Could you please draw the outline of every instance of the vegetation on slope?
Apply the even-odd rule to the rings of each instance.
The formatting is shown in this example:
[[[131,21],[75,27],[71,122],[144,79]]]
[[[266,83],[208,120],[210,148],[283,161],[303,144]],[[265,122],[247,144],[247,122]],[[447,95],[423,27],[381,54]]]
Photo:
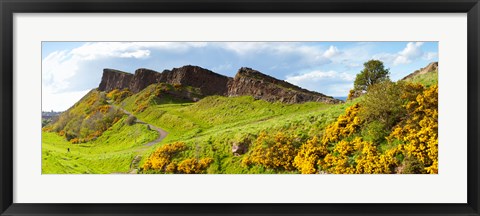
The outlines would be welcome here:
[[[108,104],[106,95],[104,92],[100,92],[96,90],[92,90],[73,106],[59,116],[58,120],[43,128],[44,131],[56,132],[63,136],[72,143],[82,143],[94,140],[100,136],[105,131],[121,119],[124,114],[123,112]]]
[[[435,71],[431,71],[423,74],[420,74],[416,76],[406,79],[406,81],[414,83],[418,83],[424,85],[425,87],[429,87],[434,85],[438,85],[438,72],[436,69]]]
[[[136,94],[132,94],[126,89],[106,93],[93,90],[56,122],[47,125],[42,139],[43,173],[98,173],[129,172],[134,158],[141,157],[139,164],[142,173],[167,173],[188,174],[211,173],[408,173],[438,173],[438,146],[437,121],[438,91],[436,73],[429,73],[416,76],[404,82],[390,82],[388,76],[366,86],[362,96],[342,104],[335,105],[312,102],[297,104],[271,103],[248,96],[236,97],[210,96],[202,98],[197,89],[186,86],[163,84],[153,84]],[[133,116],[127,117],[121,109],[127,110],[139,120],[163,129],[169,133],[167,137],[152,147],[143,145],[157,138],[157,133],[144,124],[136,124]],[[85,121],[95,115],[102,116],[93,125],[101,125],[105,129],[89,138],[93,132],[80,133]],[[67,141],[75,138],[84,139],[82,144],[73,145]]]
[[[125,172],[129,171],[132,160],[137,154],[137,152],[141,151],[145,148],[142,144],[153,140],[157,137],[157,133],[146,126],[142,124],[135,124],[130,126],[124,123],[127,117],[124,117],[102,134],[97,140],[79,144],[73,144],[57,133],[51,132],[42,132],[42,173],[47,174],[76,173],[80,174],[87,173],[104,173]]]

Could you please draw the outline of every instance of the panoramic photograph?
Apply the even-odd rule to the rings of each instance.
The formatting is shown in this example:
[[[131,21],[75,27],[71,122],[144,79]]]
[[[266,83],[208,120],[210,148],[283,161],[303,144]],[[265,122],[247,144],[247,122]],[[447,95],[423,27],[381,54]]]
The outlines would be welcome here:
[[[42,147],[42,174],[438,174],[438,42],[405,41],[401,42],[318,42],[42,42],[42,109],[41,113]]]

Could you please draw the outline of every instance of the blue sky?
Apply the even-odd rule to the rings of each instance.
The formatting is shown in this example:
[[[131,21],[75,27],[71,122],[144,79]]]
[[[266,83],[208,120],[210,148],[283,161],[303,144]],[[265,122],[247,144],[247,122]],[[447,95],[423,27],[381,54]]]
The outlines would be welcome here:
[[[97,87],[100,82],[102,74],[104,68],[112,68],[132,73],[139,68],[147,68],[159,71],[190,64],[199,66],[233,78],[240,67],[249,67],[260,71],[271,76],[281,79],[310,90],[319,92],[332,96],[346,96],[353,85],[355,75],[363,69],[363,63],[371,59],[377,59],[383,61],[386,67],[390,69],[390,78],[395,81],[422,67],[433,61],[438,61],[438,42],[433,42],[42,42],[42,109],[47,111],[51,110],[58,111],[66,110],[90,90]]]

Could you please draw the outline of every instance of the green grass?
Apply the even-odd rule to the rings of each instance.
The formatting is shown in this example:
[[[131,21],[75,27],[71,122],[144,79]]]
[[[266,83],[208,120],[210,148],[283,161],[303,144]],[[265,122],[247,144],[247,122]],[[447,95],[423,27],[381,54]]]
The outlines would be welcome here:
[[[137,155],[143,155],[150,147],[145,147],[141,145],[157,138],[157,131],[148,130],[147,125],[137,124],[130,126],[124,124],[123,119],[101,135],[97,140],[80,144],[73,144],[69,142],[63,137],[51,132],[42,132],[42,174],[52,174],[73,173],[77,174],[88,173],[104,173],[125,172],[129,171],[132,159]]]
[[[260,166],[245,167],[240,164],[244,156],[234,156],[231,151],[232,144],[246,139],[254,140],[260,132],[275,133],[280,131],[293,134],[303,140],[316,135],[321,136],[326,126],[337,118],[349,106],[354,102],[334,105],[315,102],[296,104],[273,103],[255,99],[250,96],[233,97],[213,96],[206,97],[195,103],[177,99],[168,94],[157,94],[156,90],[161,89],[172,91],[172,86],[156,85],[148,87],[142,91],[125,99],[117,105],[135,114],[138,119],[163,129],[169,132],[168,136],[157,145],[150,147],[142,146],[157,137],[156,132],[148,130],[146,125],[138,124],[129,127],[123,123],[125,116],[101,135],[96,140],[81,144],[71,144],[62,137],[54,133],[43,132],[42,143],[42,153],[43,158],[42,173],[105,173],[128,172],[132,159],[137,155],[141,155],[140,167],[147,158],[158,146],[178,141],[185,142],[188,148],[177,156],[174,161],[181,161],[188,158],[200,158],[209,157],[214,159],[214,163],[208,168],[207,173],[273,173],[277,172]],[[145,110],[134,112],[142,104],[148,104]],[[180,91],[194,91],[183,87]],[[83,107],[82,103],[76,106]],[[71,152],[66,152],[69,147]]]
[[[315,135],[321,136],[322,132],[327,124],[335,120],[352,102],[336,105],[312,102],[297,104],[272,103],[261,100],[255,100],[252,96],[232,97],[213,96],[207,97],[196,103],[152,105],[143,112],[135,114],[138,118],[168,131],[169,135],[162,142],[163,144],[181,141],[187,143],[188,149],[174,160],[180,161],[188,158],[199,157],[207,157],[214,158],[215,162],[208,170],[209,173],[272,173],[274,170],[267,170],[258,166],[247,168],[242,166],[240,162],[243,156],[233,156],[231,149],[232,143],[248,138],[253,140],[262,131],[273,133],[284,131],[295,134],[306,139]],[[145,157],[141,163],[145,161]]]
[[[407,81],[415,83],[419,83],[423,85],[427,88],[433,85],[437,85],[438,83],[438,71],[431,71],[429,72],[415,76],[409,79],[407,79]]]

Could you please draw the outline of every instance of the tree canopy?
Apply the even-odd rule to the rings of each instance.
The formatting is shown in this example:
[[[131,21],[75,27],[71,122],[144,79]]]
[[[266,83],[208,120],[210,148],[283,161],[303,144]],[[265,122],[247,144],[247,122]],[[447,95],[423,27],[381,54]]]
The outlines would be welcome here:
[[[370,60],[364,63],[364,68],[359,74],[358,73],[354,82],[354,91],[358,91],[363,93],[367,91],[368,87],[380,82],[384,81],[389,80],[389,69],[385,69],[383,62],[378,60]]]

